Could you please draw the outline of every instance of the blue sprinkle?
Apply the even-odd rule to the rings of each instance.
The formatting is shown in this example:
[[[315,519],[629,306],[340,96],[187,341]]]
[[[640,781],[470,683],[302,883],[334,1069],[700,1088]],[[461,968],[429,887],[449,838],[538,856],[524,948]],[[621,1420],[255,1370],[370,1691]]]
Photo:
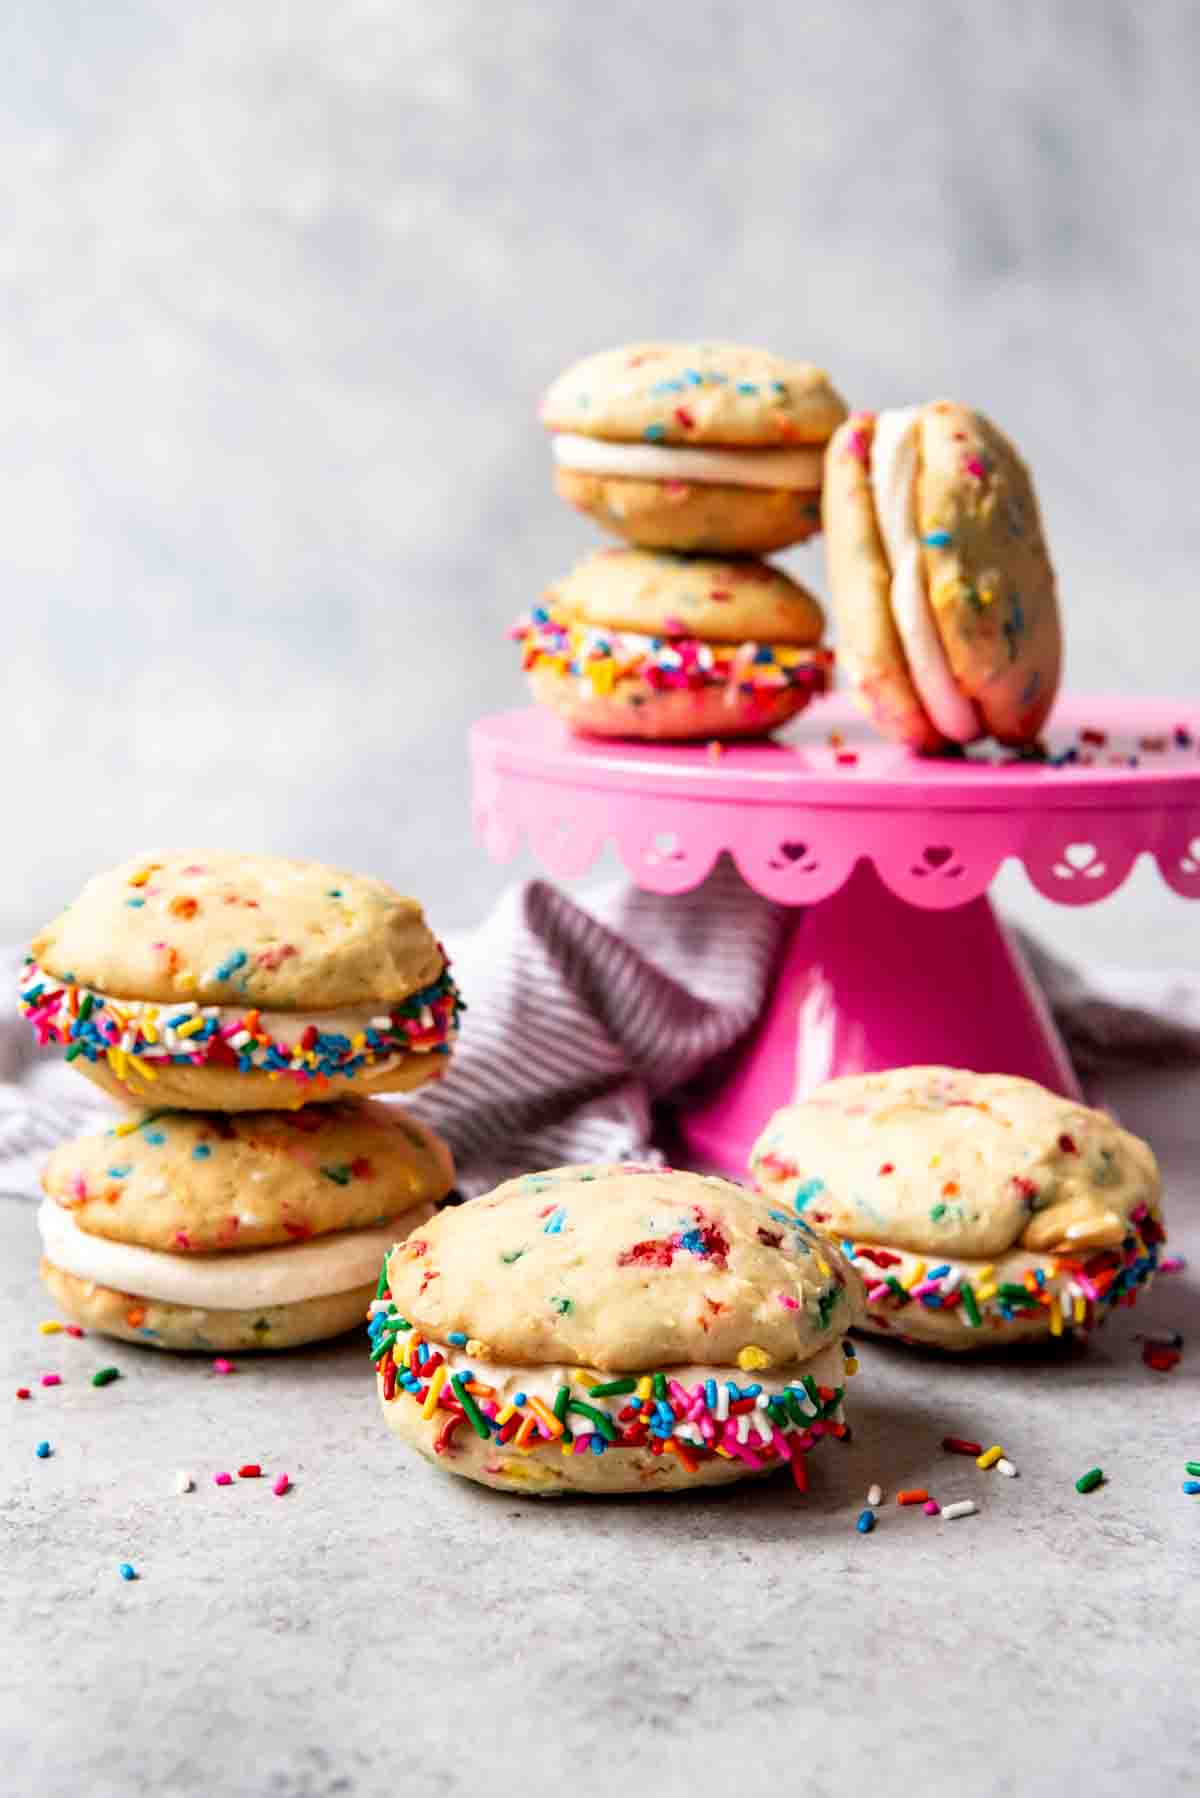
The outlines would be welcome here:
[[[698,387],[704,384],[704,375],[697,370],[691,369],[684,370],[684,378],[689,385]]]
[[[1185,1494],[1192,1495],[1200,1494],[1200,1480],[1194,1479],[1188,1479],[1183,1482],[1183,1490]]]
[[[856,1522],[856,1529],[863,1534],[869,1533],[874,1529],[876,1521],[876,1514],[871,1508],[865,1508],[859,1515]]]
[[[596,1455],[602,1455],[605,1451],[607,1445],[604,1437],[598,1430],[592,1434],[590,1444],[591,1452]]]
[[[123,1179],[129,1175],[132,1171],[132,1164],[121,1164],[123,1165],[111,1166],[106,1170],[108,1177],[115,1179]]]
[[[825,1189],[825,1182],[818,1178],[813,1178],[801,1184],[797,1189],[793,1199],[794,1208],[798,1212],[802,1212],[810,1201]]]
[[[771,382],[771,390],[778,395],[785,395],[787,392],[787,387],[783,382],[776,380]]]
[[[940,1264],[936,1267],[929,1270],[925,1276],[926,1279],[931,1280],[941,1279],[948,1274],[952,1270],[950,1264]]]
[[[191,1152],[193,1160],[200,1161],[208,1159],[211,1155],[211,1148],[206,1144],[202,1143],[196,1145]]]
[[[926,534],[922,540],[925,545],[936,547],[948,547],[952,541],[951,533],[944,530],[936,530]]]
[[[228,981],[233,974],[246,965],[248,958],[246,951],[240,949],[235,951],[216,967],[213,976],[217,981]]]
[[[710,1412],[716,1409],[717,1402],[717,1387],[714,1379],[708,1378],[705,1382],[705,1403]]]
[[[461,1331],[453,1331],[448,1333],[447,1340],[452,1344],[459,1346],[465,1346],[468,1340],[466,1333]]]
[[[36,1456],[41,1459],[45,1459],[50,1457],[52,1453],[51,1444],[47,1441],[43,1441],[37,1444],[35,1451]]]
[[[125,1581],[133,1581],[138,1577],[135,1569],[131,1563],[125,1562],[121,1562],[118,1569],[121,1578]]]
[[[142,908],[145,904],[145,899],[138,897],[133,897],[126,900],[126,905],[130,908]]]
[[[739,394],[748,395],[755,395],[758,391],[757,385],[748,381],[738,382],[736,390]]]
[[[644,438],[652,442],[660,441],[666,436],[665,426],[660,423],[656,423],[646,426],[643,433]]]
[[[519,1392],[513,1395],[512,1404],[517,1407],[523,1407],[527,1402],[527,1395],[523,1392]]]
[[[556,1234],[561,1233],[566,1216],[565,1207],[559,1205],[544,1223],[544,1234]]]
[[[153,1146],[161,1146],[166,1142],[166,1137],[164,1132],[157,1130],[145,1130],[143,1133],[144,1141]]]

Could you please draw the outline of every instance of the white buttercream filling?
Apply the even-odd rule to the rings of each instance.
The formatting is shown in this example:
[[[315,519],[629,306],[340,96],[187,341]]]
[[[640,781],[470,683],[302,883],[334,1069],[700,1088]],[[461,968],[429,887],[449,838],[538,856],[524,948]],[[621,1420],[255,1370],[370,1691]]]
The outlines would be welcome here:
[[[48,1198],[39,1207],[38,1223],[46,1259],[54,1266],[81,1279],[139,1297],[198,1308],[229,1311],[287,1305],[375,1284],[386,1253],[434,1214],[436,1207],[425,1202],[382,1224],[255,1251],[195,1255],[172,1254],[102,1238],[81,1230],[67,1210]]]
[[[822,447],[728,450],[608,441],[566,433],[552,439],[553,456],[561,466],[583,472],[636,478],[772,489],[817,490],[821,485],[824,451]]]
[[[975,706],[960,692],[940,639],[925,579],[917,517],[919,407],[883,411],[877,417],[871,456],[870,476],[877,524],[892,569],[891,610],[915,689],[930,719],[943,736],[956,743],[970,743],[982,733]]]

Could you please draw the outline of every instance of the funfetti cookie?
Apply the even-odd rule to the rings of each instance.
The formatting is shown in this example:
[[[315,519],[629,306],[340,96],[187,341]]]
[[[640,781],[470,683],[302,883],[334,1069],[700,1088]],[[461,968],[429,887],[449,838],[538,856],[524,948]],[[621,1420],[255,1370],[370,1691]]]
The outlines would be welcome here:
[[[829,682],[833,656],[820,645],[824,614],[814,597],[780,570],[754,560],[728,561],[613,548],[590,556],[513,627],[535,697],[565,718],[574,730],[595,735],[682,740],[761,735],[799,713]]]
[[[415,1088],[445,1071],[461,1003],[442,951],[417,903],[378,880],[315,863],[222,852],[166,852],[136,859],[90,880],[74,903],[36,937],[21,977],[20,1006],[42,1044],[57,1044],[81,1071],[125,1102],[233,1110],[277,1107]]]
[[[1055,583],[1030,473],[1009,440],[982,414],[959,404],[941,403],[851,417],[835,432],[827,455],[823,507],[839,659],[859,704],[883,733],[924,751],[990,736],[1015,747],[1034,743],[1052,707],[1060,677],[1061,635]]]
[[[844,1332],[860,1316],[861,1282],[843,1258],[793,1211],[720,1179],[641,1166],[580,1166],[525,1176],[438,1218],[391,1251],[369,1329],[384,1416],[396,1434],[436,1464],[485,1485],[530,1494],[667,1491],[723,1482],[788,1466],[803,1487],[807,1452],[826,1434],[841,1435],[845,1379],[857,1366]]]
[[[793,1205],[812,1225],[840,1241],[867,1283],[867,1329],[952,1350],[976,1349],[1090,1330],[1118,1303],[1130,1304],[1155,1272],[1165,1235],[1159,1210],[1160,1178],[1152,1149],[1104,1115],[1020,1078],[918,1066],[836,1080],[774,1115],[752,1151],[751,1169],[759,1188],[775,1203]]]
[[[184,1350],[279,1349],[330,1336],[361,1323],[374,1290],[380,1257],[397,1239],[429,1218],[454,1181],[450,1152],[433,1133],[394,1104],[345,1101],[291,1111],[240,1112],[148,1111],[56,1149],[43,1172],[46,1198],[38,1215],[43,1244],[42,1276],[64,1313],[90,1329],[158,1347]]]
[[[724,344],[639,343],[592,355],[567,370],[549,389],[542,404],[542,421],[552,433],[559,495],[605,529],[643,547],[713,554],[761,554],[803,540],[819,529],[823,454],[831,433],[846,415],[846,407],[822,370],[743,346]]]

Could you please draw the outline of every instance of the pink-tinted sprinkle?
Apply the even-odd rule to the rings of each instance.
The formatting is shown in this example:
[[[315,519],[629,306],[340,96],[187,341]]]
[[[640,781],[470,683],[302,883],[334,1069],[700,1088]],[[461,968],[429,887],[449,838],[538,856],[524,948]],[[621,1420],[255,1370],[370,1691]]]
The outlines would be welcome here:
[[[219,1486],[227,1486],[233,1484],[233,1475],[227,1471],[222,1471],[214,1474],[213,1479],[215,1484]]]
[[[234,1364],[225,1358],[217,1357],[213,1362],[213,1371],[219,1375],[229,1375],[235,1372]]]
[[[44,1387],[54,1387],[62,1384],[61,1376],[55,1373],[47,1373],[42,1375],[40,1383]]]
[[[932,1516],[940,1514],[940,1506],[934,1498],[930,1498],[924,1502],[922,1507],[923,1511],[926,1515]]]
[[[289,1491],[291,1484],[289,1476],[285,1473],[278,1476],[272,1487],[272,1491],[275,1496],[282,1496]]]

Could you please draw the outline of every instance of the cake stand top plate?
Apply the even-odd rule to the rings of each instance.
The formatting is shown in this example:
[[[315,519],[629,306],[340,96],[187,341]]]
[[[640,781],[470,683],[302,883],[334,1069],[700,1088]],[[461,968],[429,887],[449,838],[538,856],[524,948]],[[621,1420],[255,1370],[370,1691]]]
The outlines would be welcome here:
[[[781,739],[744,744],[645,744],[574,737],[556,716],[536,706],[497,714],[474,724],[471,741],[477,827],[490,853],[507,860],[525,838],[548,871],[566,880],[585,873],[606,841],[612,841],[635,882],[651,890],[676,893],[699,884],[722,851],[730,852],[747,882],[766,896],[791,904],[811,903],[837,890],[860,859],[870,860],[895,894],[920,907],[951,908],[985,892],[1001,862],[1016,856],[1039,891],[1066,905],[1095,902],[1118,888],[1141,853],[1153,854],[1168,885],[1185,897],[1200,898],[1200,707],[1196,701],[1063,697],[1047,730],[1048,762],[1019,761],[992,747],[958,760],[921,758],[876,736],[842,695],[815,704]]]

